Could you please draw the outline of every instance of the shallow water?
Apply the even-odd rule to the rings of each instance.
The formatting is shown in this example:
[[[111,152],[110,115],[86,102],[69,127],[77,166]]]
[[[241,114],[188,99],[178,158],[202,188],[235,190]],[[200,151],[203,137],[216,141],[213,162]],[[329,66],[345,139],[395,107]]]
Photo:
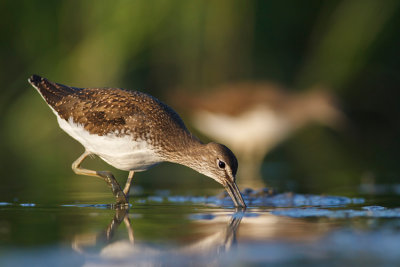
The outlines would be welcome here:
[[[153,266],[219,266],[223,265],[236,266],[267,264],[296,265],[322,264],[329,265],[366,265],[397,264],[400,259],[400,208],[380,206],[380,199],[350,198],[339,196],[328,196],[289,194],[263,194],[263,192],[246,192],[245,199],[250,205],[246,211],[236,211],[232,206],[231,201],[222,194],[214,197],[198,197],[170,195],[167,190],[145,197],[132,198],[130,210],[115,210],[111,206],[99,204],[93,205],[80,203],[49,205],[34,203],[0,202],[0,266],[111,266],[115,265],[122,266],[140,265]]]

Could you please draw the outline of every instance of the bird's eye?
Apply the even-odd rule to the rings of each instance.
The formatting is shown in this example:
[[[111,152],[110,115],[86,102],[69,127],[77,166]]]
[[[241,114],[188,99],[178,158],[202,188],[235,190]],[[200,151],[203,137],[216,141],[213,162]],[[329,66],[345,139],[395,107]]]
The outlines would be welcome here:
[[[225,168],[225,162],[218,160],[218,165],[220,169],[221,167],[221,169]]]

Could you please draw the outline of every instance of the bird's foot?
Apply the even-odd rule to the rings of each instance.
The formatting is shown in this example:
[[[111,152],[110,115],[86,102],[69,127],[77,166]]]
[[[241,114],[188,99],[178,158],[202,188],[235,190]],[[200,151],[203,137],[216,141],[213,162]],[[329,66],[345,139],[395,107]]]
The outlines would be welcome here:
[[[116,199],[115,208],[118,209],[125,209],[129,208],[129,198],[122,192],[124,191],[120,191],[115,195]]]
[[[103,178],[109,186],[110,187],[113,194],[116,198],[116,200],[115,207],[119,209],[120,208],[124,208],[129,207],[129,200],[125,193],[123,191],[120,186],[111,172],[105,171],[99,171],[98,170],[97,175]]]

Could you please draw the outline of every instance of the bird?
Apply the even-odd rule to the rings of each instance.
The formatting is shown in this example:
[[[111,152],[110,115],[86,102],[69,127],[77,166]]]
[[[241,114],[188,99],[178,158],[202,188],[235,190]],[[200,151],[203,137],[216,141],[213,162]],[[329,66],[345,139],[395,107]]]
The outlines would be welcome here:
[[[333,96],[321,87],[316,87],[304,93],[292,93],[282,86],[271,82],[261,82],[246,82],[228,83],[217,86],[209,93],[189,94],[179,90],[171,94],[171,100],[179,110],[188,114],[193,127],[202,134],[219,142],[223,142],[233,150],[241,163],[241,168],[238,175],[241,186],[252,188],[266,187],[260,173],[261,166],[265,156],[277,145],[311,122],[316,122],[333,128],[341,126],[345,120],[344,116],[339,109]]]
[[[84,153],[72,163],[72,169],[76,174],[92,176],[101,178],[107,183],[116,199],[115,205],[121,207],[129,205],[129,191],[135,173],[147,170],[162,162],[171,162],[186,166],[213,179],[225,188],[237,208],[247,208],[236,182],[236,175],[238,167],[238,162],[234,154],[228,147],[214,142],[204,143],[189,131],[181,118],[173,109],[156,98],[143,92],[114,88],[77,88],[56,83],[38,75],[33,75],[27,80],[39,93],[56,116],[60,128],[85,147]],[[81,167],[82,162],[90,155],[96,155],[113,167],[130,172],[123,190],[111,172],[90,170]]]

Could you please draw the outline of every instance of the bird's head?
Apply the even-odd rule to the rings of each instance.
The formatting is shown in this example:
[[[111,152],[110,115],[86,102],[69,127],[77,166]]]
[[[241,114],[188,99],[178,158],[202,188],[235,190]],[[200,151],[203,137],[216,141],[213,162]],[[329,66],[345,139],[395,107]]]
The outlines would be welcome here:
[[[211,142],[203,146],[207,153],[202,153],[201,163],[195,167],[196,170],[215,180],[219,183],[223,185],[232,199],[236,207],[241,207],[245,208],[246,206],[239,189],[236,183],[236,175],[238,166],[238,162],[234,154],[230,149],[223,145]]]

